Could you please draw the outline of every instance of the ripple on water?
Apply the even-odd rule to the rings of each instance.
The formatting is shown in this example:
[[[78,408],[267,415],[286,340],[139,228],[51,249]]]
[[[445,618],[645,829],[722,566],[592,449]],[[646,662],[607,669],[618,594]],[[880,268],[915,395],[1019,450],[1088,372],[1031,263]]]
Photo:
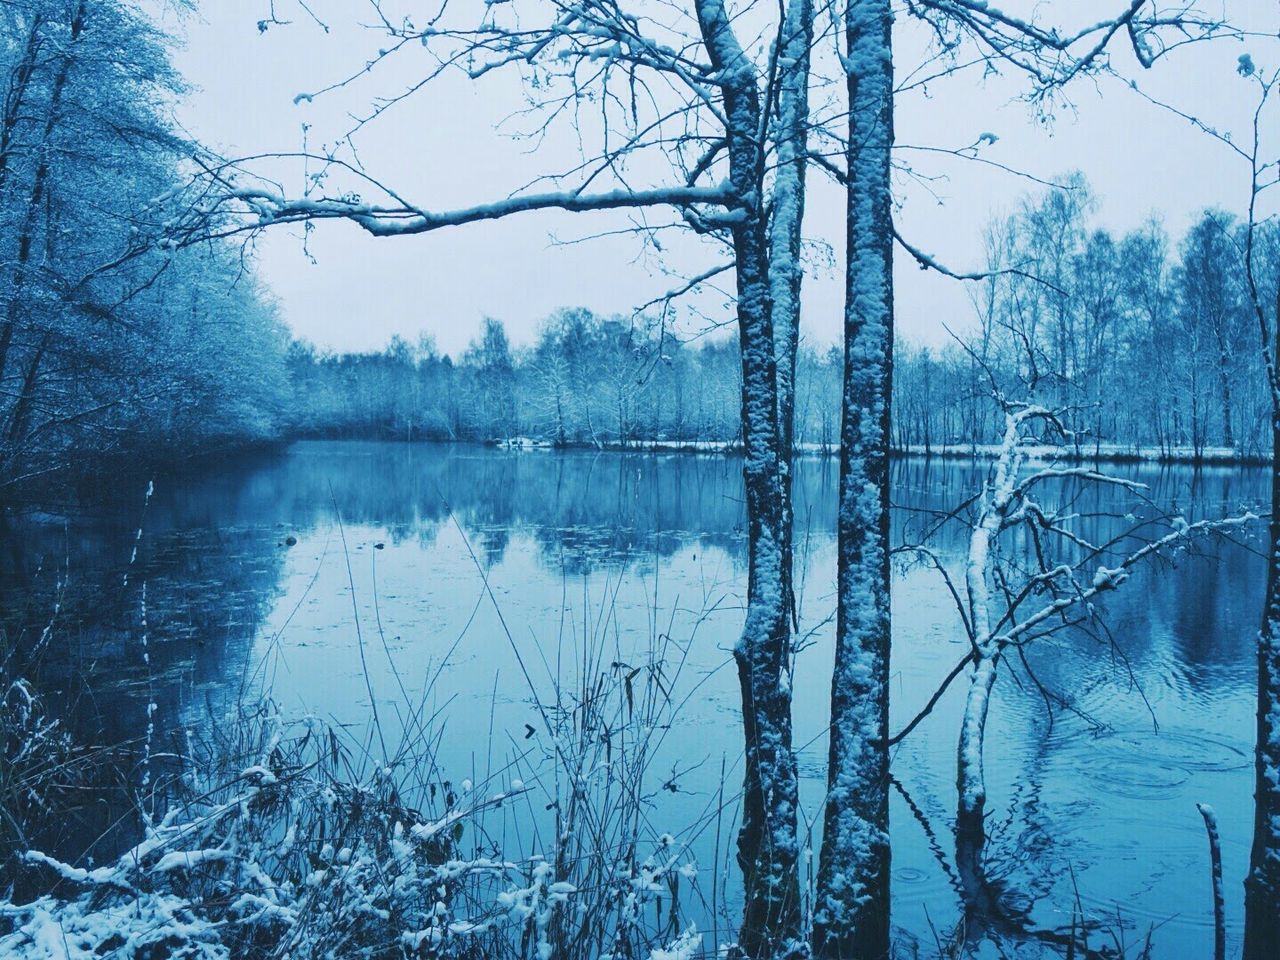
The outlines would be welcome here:
[[[931,858],[926,862],[898,865],[891,868],[892,898],[895,910],[902,910],[909,913],[922,909],[928,910],[935,922],[943,926],[952,922],[962,914],[961,902],[953,880],[936,861]],[[911,857],[924,851],[903,851],[901,843],[893,855]]]
[[[1207,846],[1203,824],[1193,804],[1237,789],[1253,763],[1249,746],[1215,731],[1194,727],[1161,730],[1123,729],[1097,736],[1063,723],[1045,744],[1037,804],[1024,812],[1034,822],[1023,840],[1037,838],[1043,852],[1032,857],[1042,868],[1050,865],[1052,891],[1043,904],[1071,903],[1078,892],[1088,913],[1142,931],[1157,925],[1156,940],[1175,957],[1196,957],[1200,948],[1211,949],[1212,910],[1206,898],[1208,879]],[[1223,836],[1224,858],[1231,870],[1247,861],[1247,845],[1226,829]],[[1234,932],[1239,919],[1229,910],[1229,926]]]
[[[828,776],[827,763],[828,759],[825,749],[811,748],[796,751],[797,773],[800,779],[814,781],[825,784]]]
[[[898,883],[910,885],[916,885],[925,883],[930,879],[930,875],[927,871],[914,867],[900,867],[892,870],[893,880]]]
[[[1167,730],[1163,731],[1123,731],[1096,737],[1081,734],[1056,736],[1053,750],[1054,764],[1063,766],[1108,795],[1131,800],[1155,799],[1172,796],[1196,774],[1225,772],[1249,768],[1252,762],[1248,749],[1224,738],[1196,731]]]

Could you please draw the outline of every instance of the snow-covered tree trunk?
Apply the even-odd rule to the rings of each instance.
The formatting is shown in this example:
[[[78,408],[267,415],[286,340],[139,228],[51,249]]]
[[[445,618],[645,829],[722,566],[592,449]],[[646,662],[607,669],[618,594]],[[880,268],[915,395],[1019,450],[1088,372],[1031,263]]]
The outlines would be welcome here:
[[[793,552],[794,518],[792,498],[792,475],[795,438],[795,392],[802,276],[802,235],[807,157],[809,61],[812,43],[814,10],[812,0],[789,0],[778,43],[778,113],[775,181],[773,185],[769,267],[771,312],[775,340],[780,477],[783,508],[783,592],[788,609],[795,616],[795,594],[793,580]]]
[[[763,114],[757,72],[738,43],[722,0],[697,0],[699,23],[713,64],[722,78],[731,185],[744,202],[744,214],[732,226],[742,378],[742,420],[749,563],[747,609],[742,635],[734,651],[741,686],[745,752],[744,794],[737,855],[744,882],[744,911],[738,946],[750,960],[803,955],[805,949],[800,922],[797,827],[798,781],[792,746],[789,605],[785,589],[789,539],[785,528],[790,512],[784,505],[775,342],[770,296],[770,247],[761,194],[764,157],[760,135]]]
[[[792,747],[789,600],[786,589],[790,559],[786,524],[789,517],[781,474],[781,453],[776,411],[777,384],[765,265],[763,224],[754,216],[734,231],[737,251],[738,312],[742,371],[742,413],[749,558],[747,612],[742,634],[734,650],[741,686],[745,742],[745,777],[739,861],[744,877],[744,914],[739,946],[753,960],[798,954],[801,945],[797,864],[797,775]]]
[[[969,620],[974,639],[974,666],[966,699],[958,745],[957,782],[958,794],[957,833],[980,840],[984,834],[983,820],[986,792],[983,764],[984,737],[992,687],[995,681],[999,647],[993,632],[990,593],[993,575],[993,552],[1013,501],[1020,458],[1020,417],[1006,413],[1006,427],[999,456],[993,468],[993,476],[984,494],[977,521],[971,535],[965,570],[965,583],[970,615]]]
[[[1262,960],[1273,956],[1280,941],[1280,388],[1275,369],[1275,359],[1280,353],[1280,312],[1273,316],[1271,351],[1265,358],[1272,398],[1273,447],[1269,560],[1265,604],[1258,642],[1258,684],[1255,795],[1255,820],[1249,873],[1245,883],[1245,928],[1243,957],[1247,960]],[[1276,309],[1280,311],[1280,291],[1278,287]]]
[[[889,0],[848,0],[845,15],[849,112],[847,155],[847,253],[844,370],[838,516],[837,620],[827,797],[814,920],[814,951],[819,957],[870,960],[887,956],[889,948],[888,726],[888,676],[890,645],[889,445],[893,331],[892,242],[890,154],[893,138],[892,6]]]

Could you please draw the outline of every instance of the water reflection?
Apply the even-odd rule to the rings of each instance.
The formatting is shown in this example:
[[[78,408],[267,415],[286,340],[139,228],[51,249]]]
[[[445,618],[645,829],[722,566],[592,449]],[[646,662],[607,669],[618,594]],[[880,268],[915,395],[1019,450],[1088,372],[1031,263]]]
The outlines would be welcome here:
[[[130,841],[131,831],[119,829],[142,761],[149,704],[154,703],[157,732],[151,751],[159,755],[181,747],[179,718],[193,683],[220,683],[241,672],[252,651],[252,639],[276,599],[281,560],[280,535],[270,525],[248,522],[239,499],[241,483],[221,478],[200,486],[198,497],[170,489],[144,506],[146,482],[61,515],[38,513],[7,519],[0,535],[0,629],[10,672],[27,677],[49,698],[77,743],[112,746],[93,767],[106,778],[67,811],[72,819],[54,834],[28,838],[59,855],[109,857]]]
[[[701,817],[725,777],[736,785],[737,687],[727,656],[740,624],[745,569],[740,464],[735,458],[495,451],[481,448],[306,442],[273,459],[223,464],[205,476],[160,482],[144,514],[142,488],[106,491],[74,511],[12,518],[0,548],[0,613],[11,645],[31,649],[57,607],[53,638],[36,666],[39,685],[65,699],[77,734],[93,742],[138,741],[150,701],[163,737],[267,690],[286,710],[358,725],[369,714],[369,691],[393,719],[402,694],[428,698],[448,726],[439,761],[458,780],[501,768],[530,721],[529,684],[542,691],[565,677],[587,643],[606,644],[619,661],[641,662],[661,635],[689,646],[677,696],[690,698],[654,770],[679,772],[652,815],[673,828]],[[1205,845],[1195,801],[1212,802],[1222,823],[1228,890],[1244,878],[1251,813],[1252,647],[1263,586],[1264,566],[1247,544],[1144,570],[1105,604],[1107,631],[1078,631],[1028,649],[1028,667],[1053,696],[1052,721],[1043,694],[1020,666],[1001,667],[986,745],[991,834],[983,851],[958,849],[952,838],[958,687],[896,751],[892,805],[894,921],[902,943],[933,951],[935,933],[963,937],[979,955],[1031,955],[1060,941],[1077,907],[1140,940],[1150,925],[1162,957],[1202,957],[1212,940]],[[806,818],[818,812],[825,778],[823,737],[834,603],[834,463],[804,459],[795,482],[805,648],[797,668],[796,728]],[[909,720],[966,650],[951,599],[935,570],[905,563],[896,571],[893,728]],[[1090,489],[1071,504],[1084,536],[1101,539],[1127,514],[1156,519],[1166,507],[1191,519],[1232,512],[1266,493],[1261,472],[1134,467],[1125,470],[1149,485],[1150,505],[1114,489]],[[895,541],[911,542],[979,488],[984,467],[970,463],[902,461],[894,469]],[[968,534],[951,523],[930,541],[946,565],[957,566]],[[75,836],[102,834],[119,807],[99,803]],[[705,831],[691,843],[707,869],[717,856]],[[149,666],[142,657],[140,609],[144,583]],[[363,663],[353,628],[357,616],[369,646]],[[1238,898],[1228,898],[1229,925],[1239,935]]]

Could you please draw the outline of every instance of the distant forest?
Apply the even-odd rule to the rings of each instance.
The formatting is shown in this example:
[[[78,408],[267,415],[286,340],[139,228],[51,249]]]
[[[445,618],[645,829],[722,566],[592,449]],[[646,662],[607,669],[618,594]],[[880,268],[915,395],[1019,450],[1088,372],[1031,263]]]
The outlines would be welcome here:
[[[991,397],[997,388],[1012,397],[1035,396],[1054,408],[1073,408],[1082,448],[1100,444],[1201,456],[1209,447],[1225,447],[1251,457],[1269,451],[1269,405],[1257,347],[1260,329],[1245,289],[1240,228],[1228,214],[1209,210],[1175,243],[1156,220],[1120,238],[1090,225],[1095,203],[1080,177],[1032,198],[987,231],[990,278],[970,288],[976,318],[946,318],[962,339],[939,350],[900,344],[895,366],[894,442],[902,449],[994,442],[1003,421]],[[295,435],[484,441],[522,436],[567,445],[618,445],[654,441],[735,441],[740,427],[737,342],[719,338],[689,344],[629,317],[599,317],[583,309],[563,309],[544,321],[535,345],[513,348],[501,322],[488,318],[470,347],[457,360],[437,352],[429,338],[413,345],[397,337],[379,353],[331,354],[295,341],[287,353],[291,397],[286,429]],[[797,367],[796,440],[810,448],[830,449],[837,440],[842,358],[837,349],[801,345]],[[1280,251],[1274,230],[1262,242]]]

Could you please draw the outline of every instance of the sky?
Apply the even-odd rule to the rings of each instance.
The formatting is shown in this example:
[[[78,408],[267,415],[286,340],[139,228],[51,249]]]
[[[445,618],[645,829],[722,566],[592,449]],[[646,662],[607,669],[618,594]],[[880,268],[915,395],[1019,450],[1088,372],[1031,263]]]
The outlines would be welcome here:
[[[536,213],[413,237],[372,238],[350,223],[322,222],[304,239],[300,226],[268,230],[254,240],[258,270],[278,300],[282,316],[295,335],[335,351],[378,349],[394,334],[413,341],[427,333],[445,353],[461,353],[487,315],[503,320],[514,343],[529,344],[545,318],[560,306],[584,306],[603,314],[626,314],[717,260],[704,249],[677,242],[658,254],[644,250],[633,236],[594,237],[629,225],[619,214]],[[983,266],[982,230],[1038,185],[994,166],[909,147],[962,148],[989,131],[999,138],[980,157],[1048,180],[1080,169],[1097,194],[1096,225],[1124,232],[1159,214],[1175,237],[1207,206],[1241,211],[1248,198],[1249,168],[1232,153],[1185,121],[1148,103],[1114,78],[1076,82],[1047,119],[1025,103],[1026,79],[1009,70],[992,77],[971,70],[897,99],[897,155],[922,176],[899,179],[897,222],[909,241],[959,271]],[[276,0],[277,14],[294,22],[259,30],[269,0],[203,0],[194,16],[159,15],[181,38],[174,62],[194,88],[178,109],[179,120],[198,139],[229,157],[284,152],[333,142],[376,97],[394,94],[421,75],[427,61],[410,52],[331,94],[298,99],[359,70],[383,39],[366,25],[372,7],[362,0],[314,0],[309,5],[328,29],[322,29],[292,0]],[[515,76],[497,75],[475,83],[456,73],[434,82],[363,129],[355,142],[366,171],[428,209],[449,209],[502,198],[550,168],[571,164],[578,145],[564,126],[538,142],[517,136],[524,91]],[[1113,58],[1118,70],[1150,93],[1222,129],[1245,134],[1255,89],[1236,73],[1239,56],[1247,51],[1265,68],[1265,42],[1224,41],[1184,48],[1145,72],[1122,47]],[[819,346],[838,342],[842,319],[842,192],[815,173],[809,189],[805,235],[830,244],[831,256],[817,256],[806,272],[802,323],[806,340]],[[909,342],[938,346],[973,320],[966,284],[926,272],[899,253],[895,277],[898,335]],[[1280,28],[1280,4],[1264,0],[1205,0],[1205,5],[1274,36]],[[1119,0],[1045,0],[1035,5],[1042,20],[1070,24],[1096,20]],[[688,334],[733,317],[729,294],[711,289],[693,301],[700,314],[683,325]],[[900,78],[916,61],[921,29],[903,16],[895,29],[896,67]],[[297,193],[304,171],[263,164]]]

